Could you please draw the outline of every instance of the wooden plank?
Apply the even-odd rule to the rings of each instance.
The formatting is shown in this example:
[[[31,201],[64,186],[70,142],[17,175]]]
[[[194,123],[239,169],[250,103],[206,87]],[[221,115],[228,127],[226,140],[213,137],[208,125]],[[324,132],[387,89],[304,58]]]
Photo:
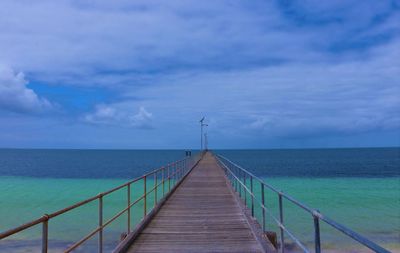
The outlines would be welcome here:
[[[222,252],[266,252],[255,236],[244,212],[230,188],[222,170],[212,155],[208,152],[200,162],[185,179],[159,211],[135,239],[127,252],[131,253],[136,252]]]

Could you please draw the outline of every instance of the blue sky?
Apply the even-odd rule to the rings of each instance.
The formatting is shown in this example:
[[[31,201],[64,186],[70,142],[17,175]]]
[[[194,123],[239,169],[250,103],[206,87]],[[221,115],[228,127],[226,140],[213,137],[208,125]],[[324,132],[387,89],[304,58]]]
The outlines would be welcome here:
[[[206,116],[211,148],[292,148],[400,146],[400,3],[396,1],[357,0],[335,1],[257,1],[154,1],[144,0],[128,1],[68,0],[50,1],[2,0],[0,6],[0,147],[43,148],[195,148],[199,146],[199,118]]]

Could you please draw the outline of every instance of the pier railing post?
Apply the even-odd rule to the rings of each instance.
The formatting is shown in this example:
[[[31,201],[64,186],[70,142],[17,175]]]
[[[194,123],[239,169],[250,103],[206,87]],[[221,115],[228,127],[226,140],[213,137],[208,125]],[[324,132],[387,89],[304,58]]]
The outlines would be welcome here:
[[[178,179],[182,179],[183,178],[184,170],[184,159],[180,164],[180,178]]]
[[[175,173],[174,174],[175,170],[175,163],[172,163],[171,166],[171,187],[175,186],[174,185]]]
[[[154,207],[156,206],[157,202],[157,187],[158,189],[157,184],[157,172],[155,172],[154,175],[154,189],[155,187],[154,191],[155,189],[154,194]]]
[[[146,183],[147,185],[146,180],[147,182],[146,177],[145,175],[143,179],[144,183],[143,182],[144,186],[144,215],[143,217],[144,219],[147,214],[147,194]]]
[[[42,253],[47,253],[48,249],[48,221],[49,219],[47,214],[44,215],[45,220],[42,223]]]
[[[182,162],[181,160],[178,164],[178,175],[177,182],[181,179],[182,175]]]
[[[283,207],[282,196],[282,192],[279,192],[279,207],[280,221],[281,225],[280,227],[280,231],[281,237],[280,235],[281,247],[281,253],[284,253],[285,249],[284,251],[284,231],[282,226],[283,226],[284,219],[283,218]]]
[[[237,179],[235,178],[232,179],[235,181],[235,191],[238,192],[237,183]]]
[[[179,179],[179,168],[180,162],[177,162],[175,165],[175,180],[174,185],[176,185]]]
[[[173,185],[176,185],[179,179],[180,172],[179,168],[180,166],[180,162],[178,162],[176,163],[175,172],[175,184]]]
[[[167,169],[168,167],[167,173],[168,171],[168,193],[170,191],[171,187],[171,181],[170,170],[170,166],[171,168],[170,164],[166,165],[168,166]]]
[[[251,209],[252,217],[254,217],[254,198],[253,183],[253,178],[254,177],[250,176],[250,182],[251,198]]]
[[[318,211],[314,211],[313,214],[314,223],[315,241],[315,253],[320,253],[321,251],[320,233],[319,216],[319,215]]]
[[[239,187],[238,184],[239,183],[237,179],[238,177],[238,169],[239,168],[235,167],[235,174],[236,178],[235,181],[236,185],[235,186],[236,192],[239,192],[240,185]]]
[[[242,198],[242,191],[241,176],[241,170],[240,172],[239,168],[237,168],[237,175],[239,187],[239,197]]]
[[[162,195],[164,198],[165,192],[165,167],[162,167]]]
[[[130,204],[131,198],[130,194],[131,194],[130,184],[128,184],[127,187],[127,209],[128,207],[127,212],[127,231],[128,235],[130,232],[131,216],[131,212],[130,208],[131,210]]]
[[[103,195],[99,193],[98,213],[98,220],[99,230],[98,247],[98,252],[101,253],[103,252],[103,227],[102,229],[103,223]]]
[[[178,164],[178,176],[177,181],[179,181],[182,175],[182,162],[181,160]]]
[[[263,204],[262,211],[262,227],[264,233],[266,231],[266,227],[265,212],[265,201],[264,184],[261,182],[260,181],[261,185],[261,192],[262,206]]]
[[[243,176],[244,192],[244,200],[246,208],[247,206],[247,192],[246,187],[247,189],[246,180],[246,176],[245,172],[243,172]]]

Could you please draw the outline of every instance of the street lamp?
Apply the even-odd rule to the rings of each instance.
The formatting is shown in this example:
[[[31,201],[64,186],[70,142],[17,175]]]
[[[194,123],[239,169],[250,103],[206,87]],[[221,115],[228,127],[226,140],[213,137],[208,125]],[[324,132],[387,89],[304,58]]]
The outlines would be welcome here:
[[[203,150],[203,128],[204,126],[208,126],[208,124],[205,124],[204,121],[205,117],[204,117],[198,122],[200,122],[201,130],[201,146],[200,150]]]

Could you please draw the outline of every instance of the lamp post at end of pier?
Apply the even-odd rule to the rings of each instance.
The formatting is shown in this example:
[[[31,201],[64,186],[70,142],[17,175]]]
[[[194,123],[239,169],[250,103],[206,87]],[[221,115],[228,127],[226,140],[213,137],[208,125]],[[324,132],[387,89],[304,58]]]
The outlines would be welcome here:
[[[201,146],[200,150],[203,150],[203,128],[204,126],[208,126],[209,125],[204,123],[205,117],[201,117],[203,118],[198,122],[200,122],[201,130]]]

